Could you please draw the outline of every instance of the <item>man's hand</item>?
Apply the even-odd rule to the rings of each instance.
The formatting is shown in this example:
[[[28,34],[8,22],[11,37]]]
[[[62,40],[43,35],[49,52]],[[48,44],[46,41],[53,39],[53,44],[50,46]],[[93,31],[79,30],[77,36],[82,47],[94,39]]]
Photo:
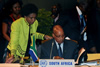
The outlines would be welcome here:
[[[11,57],[7,59],[5,63],[11,63],[14,59],[14,55],[11,56]]]
[[[58,56],[54,56],[54,59],[65,59],[63,58]]]
[[[46,39],[52,39],[52,37],[47,35],[44,35],[44,39],[48,40]]]

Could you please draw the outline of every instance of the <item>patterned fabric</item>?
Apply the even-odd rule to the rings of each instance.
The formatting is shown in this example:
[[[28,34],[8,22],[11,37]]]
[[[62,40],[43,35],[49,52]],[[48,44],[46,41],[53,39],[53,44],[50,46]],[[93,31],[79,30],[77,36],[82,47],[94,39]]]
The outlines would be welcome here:
[[[17,56],[24,57],[26,52],[28,41],[29,36],[28,38],[29,33],[29,25],[27,21],[22,17],[21,18],[12,23],[11,28],[11,34],[10,35],[11,39],[7,47],[11,52],[11,55],[14,55],[16,57]],[[31,27],[30,31],[31,37],[31,42],[33,38],[33,35],[35,35],[35,40],[38,39],[42,39],[43,41],[44,37],[43,39],[44,35],[45,34],[41,34],[36,32],[37,30],[38,25],[38,21],[36,20],[30,27]]]

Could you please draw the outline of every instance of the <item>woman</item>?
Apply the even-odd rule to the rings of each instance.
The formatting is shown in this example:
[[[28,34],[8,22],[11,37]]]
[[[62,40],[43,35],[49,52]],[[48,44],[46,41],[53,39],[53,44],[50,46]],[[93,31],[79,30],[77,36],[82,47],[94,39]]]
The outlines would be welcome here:
[[[3,22],[2,22],[2,34],[3,34],[3,36],[6,42],[5,43],[4,45],[5,46],[5,49],[9,41],[10,41],[10,32],[11,32],[11,25],[13,21],[15,21],[16,19],[20,18],[20,14],[19,13],[20,12],[21,6],[22,5],[22,2],[17,0],[10,0],[7,2],[8,5],[7,4],[5,8],[6,9],[6,13],[8,13],[10,15],[6,16],[6,18],[3,20]],[[10,13],[10,14],[9,13]],[[6,53],[5,54],[6,54]]]
[[[5,62],[10,63],[13,61],[16,61],[16,57],[17,58],[21,57],[19,58],[21,59],[26,56],[31,56],[28,54],[30,46],[31,45],[35,42],[33,42],[33,38],[35,35],[35,40],[38,39],[42,39],[42,41],[45,37],[45,39],[49,39],[53,38],[47,35],[41,34],[36,32],[37,30],[38,24],[38,20],[37,22],[36,17],[38,12],[38,8],[33,4],[28,4],[24,6],[21,11],[21,15],[22,17],[14,22],[12,23],[11,28],[11,39],[7,47],[10,51],[11,53],[11,57]]]

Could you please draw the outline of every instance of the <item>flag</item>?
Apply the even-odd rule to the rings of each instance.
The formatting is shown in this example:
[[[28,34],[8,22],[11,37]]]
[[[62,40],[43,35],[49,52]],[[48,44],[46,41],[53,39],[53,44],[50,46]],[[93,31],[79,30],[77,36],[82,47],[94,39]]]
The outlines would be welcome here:
[[[33,34],[33,43],[30,47],[29,53],[32,58],[32,59],[35,63],[36,60],[38,60],[37,51],[35,45],[35,36]]]

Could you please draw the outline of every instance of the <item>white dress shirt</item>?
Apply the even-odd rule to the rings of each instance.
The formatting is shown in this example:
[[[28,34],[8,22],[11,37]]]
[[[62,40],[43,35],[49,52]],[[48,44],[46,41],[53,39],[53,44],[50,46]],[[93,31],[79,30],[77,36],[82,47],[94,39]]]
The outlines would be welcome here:
[[[60,45],[62,53],[63,53],[63,44],[65,43],[61,43]],[[56,41],[55,39],[56,45],[58,50],[59,48],[59,46],[57,42]]]

